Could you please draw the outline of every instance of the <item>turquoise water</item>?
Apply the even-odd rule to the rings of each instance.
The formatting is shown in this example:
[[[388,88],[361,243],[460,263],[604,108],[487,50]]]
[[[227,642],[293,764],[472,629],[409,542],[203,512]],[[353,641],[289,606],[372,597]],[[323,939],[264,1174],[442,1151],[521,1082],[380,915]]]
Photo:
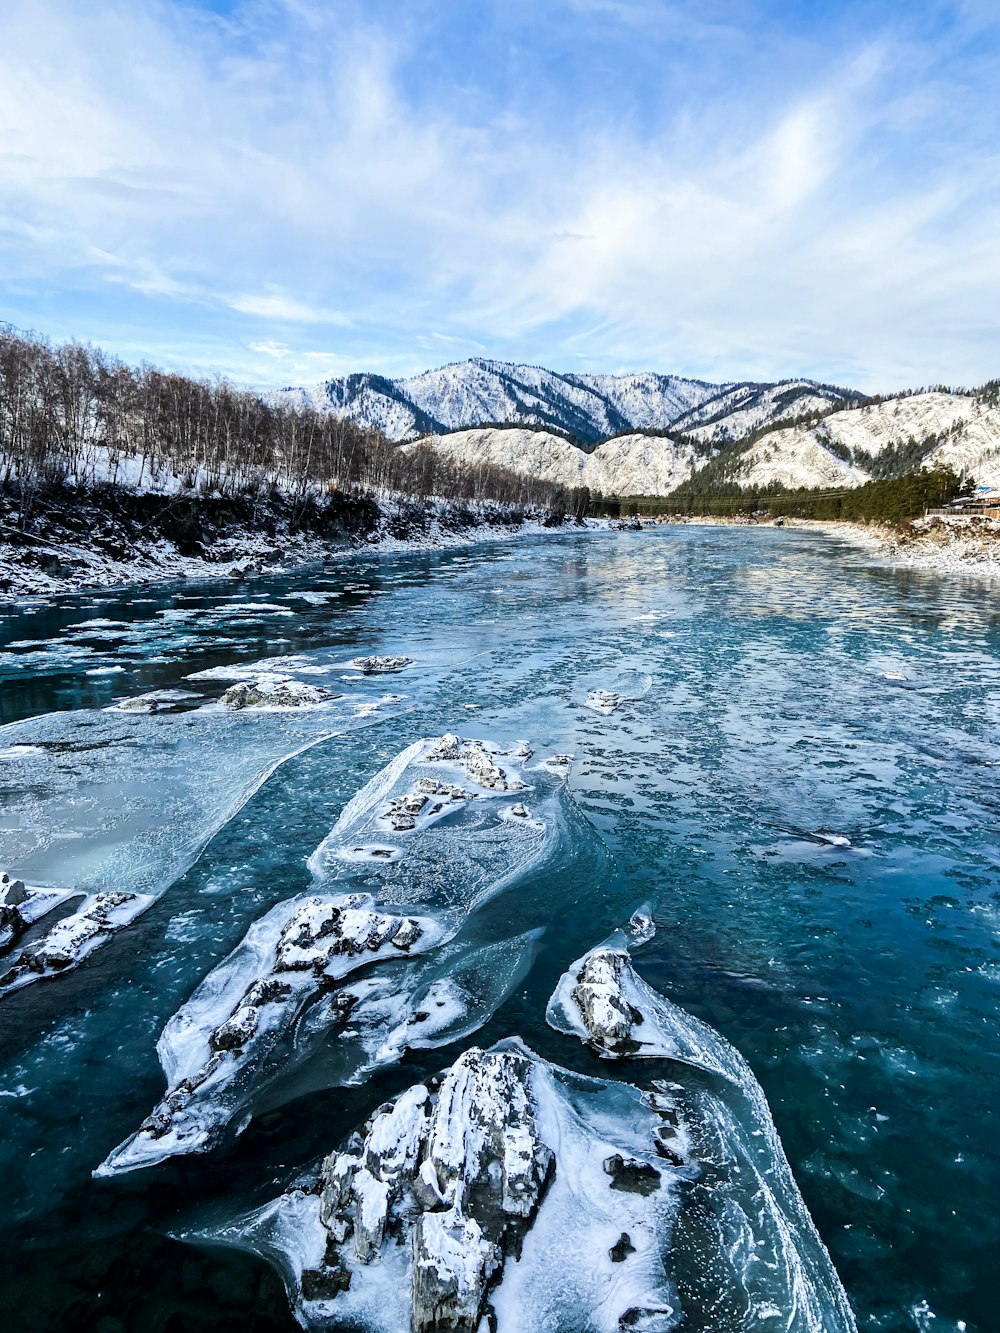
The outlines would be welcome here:
[[[118,1180],[92,1181],[90,1171],[138,1124],[164,1089],[154,1041],[168,1018],[265,909],[310,885],[306,862],[354,791],[415,738],[453,730],[575,754],[561,855],[487,906],[495,933],[545,928],[532,969],[474,1041],[479,1045],[516,1032],[547,1058],[586,1070],[586,1054],[544,1025],[545,1004],[561,971],[646,899],[653,903],[659,931],[635,962],[650,984],[718,1028],[746,1056],[763,1085],[802,1192],[866,1330],[993,1330],[999,1229],[997,990],[1000,985],[997,766],[1000,761],[1000,625],[989,585],[870,566],[856,552],[816,533],[679,527],[637,534],[565,534],[423,555],[350,557],[319,572],[62,599],[6,611],[0,621],[0,865],[56,883],[103,885],[102,875],[168,888],[151,909],[75,972],[0,1000],[3,1327],[21,1330],[292,1330],[279,1281],[253,1260],[194,1249],[169,1238],[213,1209],[262,1203],[387,1096],[453,1059],[459,1048],[414,1053],[361,1088],[325,1090],[306,1080],[226,1151]],[[321,710],[304,719],[258,718],[223,733],[208,714],[128,715],[102,712],[114,699],[167,687],[221,694],[225,680],[189,681],[191,672],[293,655],[348,692],[405,696],[361,729],[325,738]],[[408,654],[412,671],[372,683],[341,682],[343,662],[367,652]],[[630,695],[610,717],[581,706],[594,687]],[[176,800],[162,798],[167,752],[179,775]]]

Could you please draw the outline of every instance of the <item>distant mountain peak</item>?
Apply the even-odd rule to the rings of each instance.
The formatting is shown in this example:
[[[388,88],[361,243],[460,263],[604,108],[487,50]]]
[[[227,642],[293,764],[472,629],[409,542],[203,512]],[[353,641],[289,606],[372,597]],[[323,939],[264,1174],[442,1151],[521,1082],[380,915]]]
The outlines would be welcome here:
[[[492,424],[548,428],[571,436],[588,445],[630,431],[682,430],[695,438],[721,444],[780,419],[814,413],[863,397],[848,390],[800,379],[771,384],[750,382],[719,384],[681,376],[648,371],[612,375],[553,372],[542,367],[475,357],[397,380],[364,371],[331,379],[314,386],[281,390],[277,396],[298,405],[335,412],[377,428],[394,442]]]

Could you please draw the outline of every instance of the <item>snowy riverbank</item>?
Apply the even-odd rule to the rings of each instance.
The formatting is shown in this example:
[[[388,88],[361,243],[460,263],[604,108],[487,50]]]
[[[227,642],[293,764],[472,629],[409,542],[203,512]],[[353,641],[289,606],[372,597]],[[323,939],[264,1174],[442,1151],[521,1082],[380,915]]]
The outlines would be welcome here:
[[[862,524],[813,520],[787,520],[785,525],[824,531],[837,536],[870,554],[895,564],[945,575],[972,575],[1000,578],[1000,523],[985,520],[921,518],[901,529],[879,524]]]
[[[255,574],[319,562],[350,549],[376,548],[388,552],[432,549],[541,532],[554,521],[542,511],[490,503],[389,500],[342,496],[296,505],[281,497],[258,503],[245,498],[166,497],[106,486],[95,490],[62,488],[34,501],[27,520],[18,511],[18,502],[6,496],[0,500],[0,599],[53,594],[179,579],[242,578]]]
[[[886,524],[792,518],[785,518],[783,525],[785,529],[809,530],[835,536],[870,555],[895,564],[945,575],[966,575],[1000,577],[1000,523],[982,519],[952,519],[920,518],[903,529]],[[685,520],[695,526],[748,526],[745,519],[705,516]],[[758,526],[773,526],[769,522]]]

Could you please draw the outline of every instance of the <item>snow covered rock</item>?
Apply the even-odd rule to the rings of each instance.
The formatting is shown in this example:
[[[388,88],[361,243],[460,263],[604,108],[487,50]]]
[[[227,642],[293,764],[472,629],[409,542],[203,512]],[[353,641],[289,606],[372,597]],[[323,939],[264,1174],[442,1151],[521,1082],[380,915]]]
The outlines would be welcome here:
[[[52,976],[76,967],[96,948],[143,911],[152,901],[151,896],[125,892],[101,892],[88,897],[77,911],[62,919],[39,940],[25,947],[6,972],[0,975],[0,993],[18,988],[40,977]],[[62,891],[51,907],[72,894]],[[23,906],[15,909],[23,918]]]
[[[441,930],[432,919],[380,911],[366,894],[333,897],[309,896],[280,904],[255,925],[235,952],[210,975],[167,1026],[158,1046],[170,1086],[162,1099],[137,1132],[112,1152],[97,1174],[103,1175],[136,1169],[173,1155],[207,1152],[239,1117],[274,1065],[279,1066],[304,1009],[322,995],[327,1033],[344,1025],[365,989],[342,985],[356,970],[377,961],[409,956],[441,940]]]
[[[176,689],[168,689],[117,700],[111,707],[115,712],[155,713],[174,713],[190,711],[199,705],[199,696],[188,690]]]
[[[165,1028],[157,1046],[169,1089],[147,1122],[100,1167],[101,1174],[134,1169],[173,1155],[204,1152],[249,1119],[265,1091],[273,1101],[276,1087],[321,1047],[325,1050],[324,1076],[333,1084],[362,1082],[374,1068],[397,1061],[408,1047],[431,1047],[455,1040],[480,1026],[515,985],[534,949],[536,931],[481,947],[454,943],[439,961],[437,947],[452,939],[473,906],[519,875],[557,845],[553,778],[540,777],[538,818],[508,820],[509,789],[523,784],[514,754],[499,768],[500,747],[451,737],[413,743],[348,801],[333,829],[310,860],[319,891],[279,904],[252,926],[237,949],[208,976]],[[346,891],[359,879],[368,890],[377,875],[379,897]],[[469,777],[470,769],[497,787],[480,786]]]
[[[257,1213],[205,1238],[258,1251],[282,1267],[301,1323],[307,1328],[364,1327],[386,1333],[408,1328],[417,1333],[475,1333],[487,1327],[506,1333],[589,1327],[607,1333],[626,1328],[672,1328],[677,1322],[677,1295],[663,1263],[683,1183],[693,1176],[658,1157],[650,1144],[658,1118],[636,1090],[584,1078],[548,1064],[514,1039],[485,1050],[471,1048],[438,1080],[417,1084],[378,1110],[346,1147]],[[616,1178],[604,1170],[608,1159],[623,1162]],[[629,1238],[618,1260],[610,1253],[623,1235]],[[641,1190],[615,1187],[632,1178],[643,1181]]]
[[[616,1190],[640,1194],[657,1189],[652,1171],[689,1169],[702,1162],[709,1164],[711,1181],[701,1180],[691,1196],[699,1217],[693,1222],[700,1253],[713,1257],[684,1271],[684,1284],[708,1308],[721,1308],[735,1297],[735,1307],[780,1320],[782,1328],[810,1333],[855,1333],[856,1325],[847,1298],[796,1185],[762,1091],[749,1066],[721,1035],[653,990],[635,973],[628,950],[647,937],[641,911],[630,921],[631,939],[622,931],[571,965],[558,984],[547,1009],[547,1021],[558,1031],[576,1035],[604,1060],[663,1061],[670,1078],[651,1077],[642,1097],[657,1120],[650,1133],[658,1161],[651,1164],[640,1155],[609,1155],[602,1164]],[[687,1217],[682,1209],[675,1233],[683,1237]],[[679,1247],[679,1264],[683,1267],[685,1248]]]
[[[626,971],[630,966],[626,955],[610,950],[598,950],[587,956],[577,971],[571,995],[587,1033],[588,1042],[603,1055],[628,1055],[641,1051],[641,1044],[633,1035],[634,1029],[643,1024],[643,1013],[632,1004],[625,994],[626,988],[631,989],[631,978],[626,979]]]
[[[368,656],[353,659],[352,665],[360,670],[364,675],[398,673],[413,664],[413,660],[405,656]]]
[[[71,897],[78,896],[74,891],[27,886],[22,879],[12,879],[7,872],[0,872],[0,951],[8,949],[30,926]]]
[[[234,711],[250,708],[286,708],[309,707],[328,701],[338,696],[325,689],[302,681],[271,675],[261,675],[254,681],[239,681],[226,690],[221,699],[223,706]]]

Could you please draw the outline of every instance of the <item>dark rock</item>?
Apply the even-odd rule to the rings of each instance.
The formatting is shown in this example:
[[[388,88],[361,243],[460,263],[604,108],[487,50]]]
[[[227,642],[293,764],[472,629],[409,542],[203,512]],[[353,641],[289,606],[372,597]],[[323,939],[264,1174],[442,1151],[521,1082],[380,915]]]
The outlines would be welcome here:
[[[349,1289],[352,1275],[343,1266],[329,1267],[324,1264],[323,1268],[303,1270],[301,1277],[301,1289],[303,1301],[332,1301],[338,1294]]]
[[[620,1154],[615,1154],[604,1160],[603,1169],[611,1178],[611,1189],[647,1196],[659,1189],[661,1185],[661,1174],[649,1163],[630,1158],[626,1159]]]
[[[677,1326],[677,1315],[671,1306],[648,1308],[632,1307],[623,1314],[619,1321],[619,1329],[624,1333],[668,1333]]]
[[[0,896],[5,906],[14,907],[22,904],[27,901],[29,895],[22,880],[16,879],[5,884],[0,892]]]
[[[613,1245],[609,1251],[610,1260],[614,1263],[622,1263],[631,1254],[636,1252],[635,1247],[632,1245],[630,1237],[626,1232],[623,1231],[617,1242]]]

